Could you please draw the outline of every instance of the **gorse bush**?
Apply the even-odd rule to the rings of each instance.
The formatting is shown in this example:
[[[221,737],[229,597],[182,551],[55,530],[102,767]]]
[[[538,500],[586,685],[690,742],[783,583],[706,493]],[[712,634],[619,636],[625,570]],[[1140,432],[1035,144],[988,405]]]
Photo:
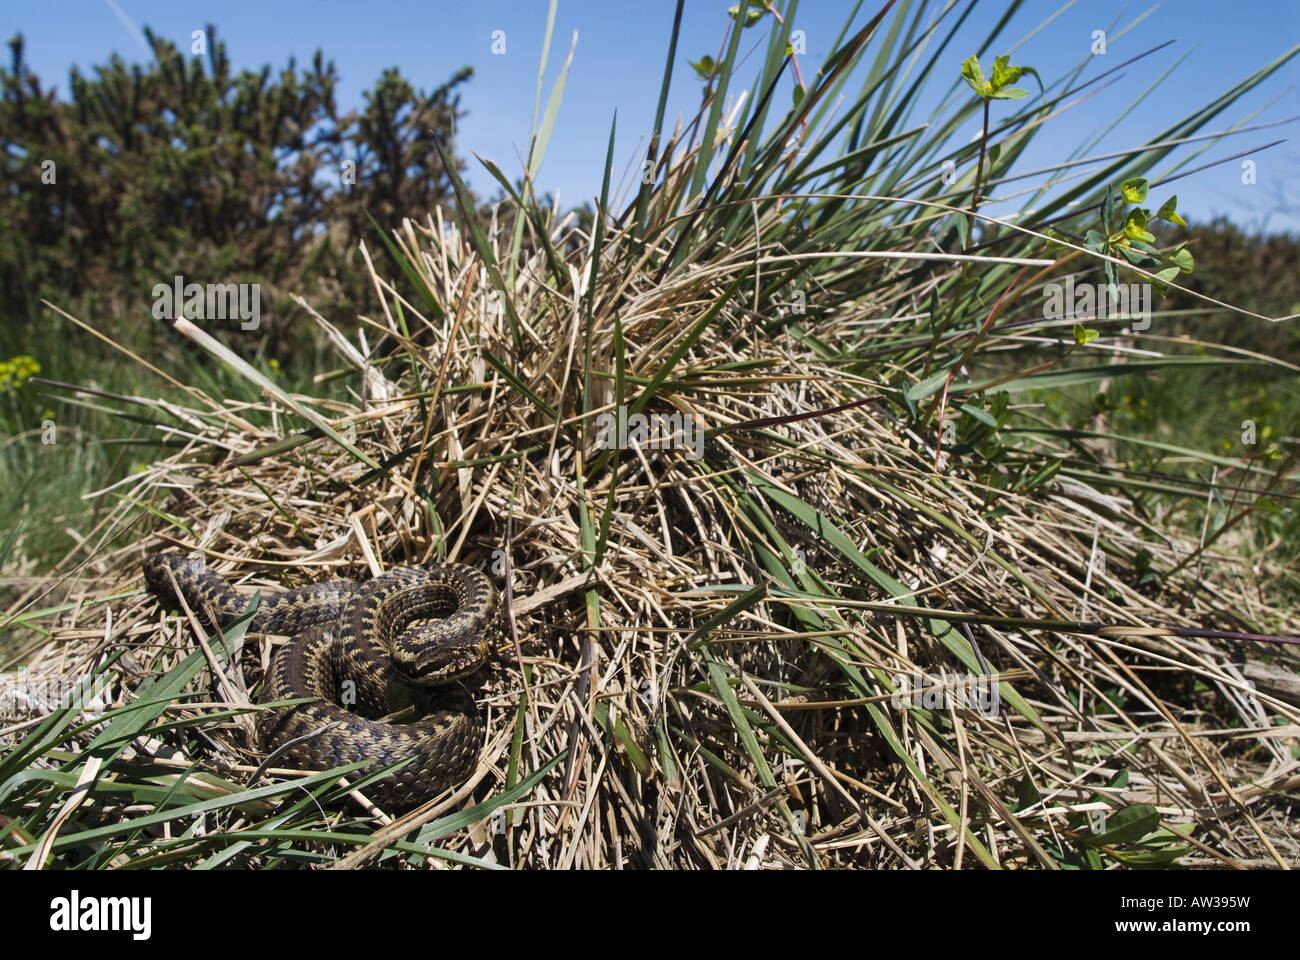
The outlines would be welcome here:
[[[473,72],[465,67],[432,92],[417,91],[395,69],[384,72],[358,112],[340,113],[335,103],[336,69],[319,50],[304,70],[292,60],[281,70],[233,71],[225,45],[209,25],[187,59],[173,44],[145,30],[155,59],[132,67],[115,57],[88,77],[71,70],[68,101],[58,101],[24,65],[22,37],[11,39],[11,67],[0,72],[0,134],[6,183],[19,187],[0,196],[1,337],[21,339],[24,323],[40,313],[40,297],[56,297],[64,307],[85,297],[87,310],[120,318],[104,327],[127,341],[152,348],[156,339],[133,331],[154,300],[153,288],[179,274],[201,283],[252,282],[261,285],[264,310],[281,320],[245,343],[252,348],[268,336],[270,353],[282,359],[301,346],[287,332],[311,326],[287,322],[299,312],[289,294],[306,294],[325,314],[351,319],[368,297],[368,278],[356,248],[377,222],[390,229],[408,210],[433,208],[448,197],[448,180],[431,143],[439,137],[448,142],[460,107],[458,90]]]
[[[357,246],[364,237],[377,247],[376,224],[392,228],[407,211],[434,208],[448,198],[449,182],[432,140],[446,139],[444,156],[455,155],[450,140],[468,67],[431,92],[418,91],[396,70],[385,71],[357,111],[340,112],[335,104],[336,69],[318,50],[308,67],[236,71],[211,25],[186,56],[171,43],[145,30],[155,58],[144,65],[128,65],[116,56],[87,76],[71,70],[66,101],[59,99],[26,67],[22,37],[10,40],[10,68],[0,71],[0,139],[7,190],[0,197],[0,361],[36,357],[42,378],[126,396],[160,387],[157,377],[101,348],[94,338],[42,302],[54,303],[124,347],[175,373],[177,381],[208,385],[234,398],[247,389],[199,351],[168,337],[166,324],[155,317],[159,286],[237,284],[256,289],[260,322],[244,324],[233,318],[213,331],[263,364],[277,363],[289,388],[309,385],[326,358],[316,325],[291,296],[308,295],[314,307],[351,331],[358,315],[374,308],[374,288]],[[77,541],[65,531],[94,522],[95,510],[79,498],[143,467],[168,439],[140,427],[123,435],[123,421],[88,396],[53,398],[50,385],[25,379],[0,393],[0,427],[9,441],[0,447],[0,527],[26,526],[28,556],[42,564],[55,562]],[[46,422],[56,421],[53,445]]]

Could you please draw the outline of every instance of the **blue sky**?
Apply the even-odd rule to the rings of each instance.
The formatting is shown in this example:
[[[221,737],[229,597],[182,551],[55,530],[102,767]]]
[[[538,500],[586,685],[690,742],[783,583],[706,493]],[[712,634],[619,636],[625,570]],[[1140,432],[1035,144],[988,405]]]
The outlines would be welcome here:
[[[547,8],[545,0],[431,2],[303,0],[201,4],[140,0],[65,0],[59,3],[7,4],[7,35],[24,34],[27,62],[46,84],[66,92],[68,68],[75,63],[85,71],[116,53],[131,62],[147,59],[136,30],[145,25],[187,49],[191,32],[213,21],[237,68],[283,67],[292,54],[304,65],[319,46],[338,65],[340,110],[355,107],[385,67],[396,65],[417,88],[433,89],[464,64],[474,66],[475,76],[462,90],[462,106],[469,111],[458,132],[457,146],[468,160],[470,186],[488,196],[496,185],[469,154],[476,151],[516,177],[530,132]],[[1187,58],[1088,155],[1134,146],[1202,105],[1300,41],[1300,2],[1289,0],[1233,3],[1187,0],[1129,4],[1115,0],[1028,0],[986,56],[1013,50],[1012,62],[1036,66],[1048,83],[1088,55],[1094,29],[1108,31],[1108,52],[1089,63],[1084,79],[1170,39],[1176,43],[1125,69],[1123,78],[1058,119],[1039,138],[1019,169],[1042,167],[1089,142],[1184,53]],[[557,192],[565,208],[598,194],[611,118],[618,109],[617,177],[643,149],[656,104],[672,22],[672,0],[643,0],[637,3],[560,0],[541,106],[578,33],[563,103],[539,178],[541,188]],[[1289,141],[1256,156],[1256,184],[1243,184],[1239,161],[1178,181],[1179,211],[1198,221],[1223,213],[1245,226],[1300,233],[1300,121],[1227,139],[1209,148],[1192,166],[1279,138]],[[726,26],[728,0],[687,0],[668,116],[693,115],[702,86],[686,62],[716,54]],[[1300,116],[1299,56],[1203,129],[1209,131]],[[806,78],[813,76],[854,5],[843,0],[803,0],[794,25],[806,32],[808,50],[800,63]],[[1007,5],[981,0],[950,48],[952,78]],[[733,79],[732,91],[748,88],[759,67],[757,51]],[[854,26],[863,24],[883,0],[869,0],[859,10]],[[922,110],[946,90],[947,76],[918,103]],[[493,55],[493,31],[505,30],[506,54]],[[757,27],[744,35],[742,54],[763,38]],[[1170,191],[1156,190],[1157,204]]]

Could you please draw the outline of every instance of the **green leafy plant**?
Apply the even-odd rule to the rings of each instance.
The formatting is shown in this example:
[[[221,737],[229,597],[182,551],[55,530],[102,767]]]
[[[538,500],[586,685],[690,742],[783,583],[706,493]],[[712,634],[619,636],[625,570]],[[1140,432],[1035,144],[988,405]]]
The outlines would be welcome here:
[[[1180,274],[1191,274],[1194,268],[1194,259],[1185,242],[1177,245],[1170,251],[1162,252],[1155,246],[1156,238],[1147,228],[1156,220],[1187,226],[1177,211],[1177,195],[1170,196],[1153,215],[1149,208],[1137,206],[1146,200],[1149,190],[1148,180],[1142,177],[1134,177],[1122,181],[1119,187],[1117,204],[1115,195],[1109,188],[1105,191],[1100,210],[1101,231],[1088,230],[1083,243],[1091,251],[1108,256],[1121,256],[1136,267],[1155,273],[1154,286],[1162,297],[1168,291],[1168,282]],[[1118,270],[1114,262],[1107,260],[1103,265],[1107,283],[1112,287],[1119,286]]]
[[[984,170],[985,148],[989,133],[989,107],[992,100],[1018,100],[1029,96],[1028,91],[1010,86],[1026,72],[1037,77],[1036,72],[1031,68],[1009,65],[1009,54],[996,57],[990,78],[986,78],[977,57],[972,56],[962,63],[961,76],[981,100],[983,109],[983,122],[980,139],[980,151],[977,165],[971,206],[972,222],[980,204],[981,178]]]

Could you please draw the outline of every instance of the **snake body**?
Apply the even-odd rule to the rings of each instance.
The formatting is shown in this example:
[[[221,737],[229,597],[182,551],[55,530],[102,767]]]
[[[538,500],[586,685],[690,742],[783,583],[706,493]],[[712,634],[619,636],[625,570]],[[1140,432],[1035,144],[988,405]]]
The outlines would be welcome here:
[[[400,567],[365,582],[331,581],[263,596],[250,627],[256,631],[291,635],[294,640],[278,652],[266,676],[261,703],[312,696],[315,702],[270,709],[259,715],[258,732],[263,750],[274,754],[275,765],[322,770],[370,759],[362,774],[409,758],[410,762],[369,785],[366,792],[396,809],[416,806],[465,780],[477,760],[484,730],[472,699],[453,682],[479,668],[503,634],[502,605],[496,588],[484,573],[462,563]],[[170,552],[147,556],[143,572],[148,589],[164,604],[175,602],[177,588],[191,609],[219,628],[243,614],[248,600],[202,563]],[[412,723],[389,723],[374,719],[411,705],[424,715]]]

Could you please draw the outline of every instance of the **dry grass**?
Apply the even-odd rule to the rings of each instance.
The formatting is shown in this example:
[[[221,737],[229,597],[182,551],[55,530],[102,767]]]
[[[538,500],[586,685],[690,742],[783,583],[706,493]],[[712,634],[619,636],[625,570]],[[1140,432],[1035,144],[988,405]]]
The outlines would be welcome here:
[[[58,588],[76,603],[49,637],[17,650],[32,674],[89,675],[113,653],[111,702],[130,703],[142,677],[165,675],[199,644],[193,623],[162,615],[138,589],[139,562],[148,550],[179,546],[247,585],[286,586],[447,557],[490,569],[513,598],[515,642],[498,652],[477,693],[490,725],[481,767],[465,791],[394,825],[336,803],[331,814],[308,804],[290,824],[333,835],[258,838],[234,861],[256,864],[347,852],[330,839],[355,833],[345,862],[440,862],[456,855],[518,867],[1056,867],[1080,863],[1295,864],[1293,816],[1300,695],[1274,644],[1144,632],[1153,625],[1300,633],[1296,618],[1267,606],[1268,559],[1249,570],[1235,554],[1211,552],[1161,586],[1139,586],[1133,560],[1144,549],[1154,569],[1175,569],[1198,545],[1142,519],[1126,501],[1054,479],[1028,492],[992,488],[971,462],[935,467],[935,448],[881,402],[835,409],[867,398],[897,396],[885,377],[853,375],[786,336],[756,350],[736,347],[763,316],[723,290],[753,264],[752,251],[706,270],[676,271],[661,283],[640,265],[604,282],[588,338],[580,298],[551,286],[541,253],[522,266],[515,288],[519,346],[470,245],[432,221],[419,230],[409,223],[399,240],[448,314],[430,318],[385,287],[375,357],[331,332],[361,391],[350,404],[273,396],[251,408],[196,394],[188,407],[151,404],[191,438],[184,450],[102,493],[118,500]],[[246,713],[135,740],[133,777],[166,784],[193,765],[233,791],[293,776],[259,769]],[[593,418],[641,395],[702,315],[722,303],[644,409],[687,413],[708,431],[701,460],[680,449],[600,450]],[[223,802],[214,823],[181,842],[165,830],[119,853],[117,863],[194,862],[271,823],[274,807]],[[901,709],[890,703],[895,675],[998,673],[1001,708],[990,717],[968,708]],[[235,670],[201,671],[183,717],[248,706],[272,642],[250,635]],[[883,314],[869,297],[807,319],[807,331],[825,344]],[[492,818],[490,802],[451,832],[420,829],[463,801],[488,801],[558,759],[535,785]],[[88,827],[133,813],[107,798],[86,814]],[[338,435],[276,447],[311,419]],[[1015,618],[1110,625],[1057,630],[1012,622]],[[587,412],[574,406],[586,368],[594,378]],[[579,237],[572,278],[589,268],[590,245]],[[395,859],[395,840],[438,852]],[[524,381],[519,390],[492,365],[489,353]],[[1080,840],[1130,821],[1129,833]],[[607,262],[632,238],[615,233]],[[488,237],[500,257],[509,238]]]

